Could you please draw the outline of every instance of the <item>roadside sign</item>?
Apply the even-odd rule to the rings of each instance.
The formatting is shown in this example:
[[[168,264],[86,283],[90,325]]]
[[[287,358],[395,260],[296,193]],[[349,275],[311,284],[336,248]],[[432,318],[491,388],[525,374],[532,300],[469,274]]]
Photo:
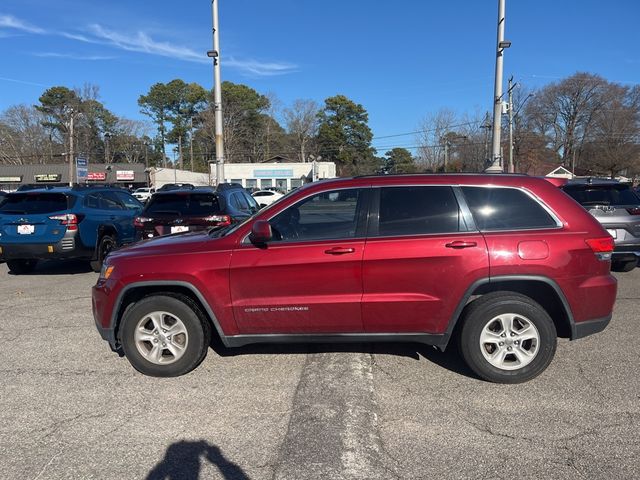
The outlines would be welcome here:
[[[78,182],[82,181],[86,181],[88,177],[88,163],[86,159],[81,157],[76,157],[76,177]]]

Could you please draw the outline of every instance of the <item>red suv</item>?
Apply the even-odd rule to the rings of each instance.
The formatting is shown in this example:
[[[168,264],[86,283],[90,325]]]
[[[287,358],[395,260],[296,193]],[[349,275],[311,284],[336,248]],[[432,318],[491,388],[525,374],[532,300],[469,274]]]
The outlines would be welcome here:
[[[114,350],[126,356],[135,369],[150,376],[177,376],[191,371],[204,359],[213,334],[219,336],[225,347],[236,347],[252,343],[401,341],[428,344],[444,350],[454,337],[468,366],[483,379],[504,383],[524,382],[540,374],[552,361],[558,336],[577,339],[603,330],[611,319],[617,284],[610,272],[613,239],[594,218],[559,189],[543,179],[514,175],[416,175],[364,177],[316,182],[299,189],[244,222],[208,232],[178,234],[141,242],[109,254],[93,292],[93,311],[98,329]]]

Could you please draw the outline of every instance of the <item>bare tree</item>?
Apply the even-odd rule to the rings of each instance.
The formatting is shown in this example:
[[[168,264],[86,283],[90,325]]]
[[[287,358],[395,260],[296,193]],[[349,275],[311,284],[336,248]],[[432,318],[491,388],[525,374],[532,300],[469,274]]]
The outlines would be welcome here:
[[[457,123],[455,114],[452,110],[446,109],[442,109],[434,113],[429,115],[421,122],[417,136],[418,150],[418,164],[424,169],[431,171],[436,171],[444,162],[445,145],[442,140],[446,134],[452,131],[453,126]]]
[[[33,107],[25,105],[17,105],[7,109],[0,117],[0,163],[11,164],[44,163],[47,159],[51,160],[52,156],[62,153],[63,148],[54,142],[48,129],[43,126],[44,116]]]
[[[309,147],[311,143],[316,136],[318,131],[318,114],[320,107],[318,103],[312,100],[299,99],[294,101],[291,107],[284,110],[283,115],[287,130],[295,142],[294,146],[299,156],[300,162],[306,162],[309,151]]]

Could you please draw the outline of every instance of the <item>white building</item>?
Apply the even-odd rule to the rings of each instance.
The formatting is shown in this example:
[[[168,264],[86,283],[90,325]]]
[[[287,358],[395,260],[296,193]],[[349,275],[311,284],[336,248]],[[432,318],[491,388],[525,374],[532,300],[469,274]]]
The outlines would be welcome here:
[[[225,182],[239,183],[246,188],[258,188],[262,189],[273,187],[288,191],[309,182],[336,177],[336,166],[334,162],[311,162],[307,163],[282,161],[285,157],[275,157],[267,161],[260,163],[224,163],[224,170]],[[215,185],[216,165],[211,163],[211,174]]]
[[[150,184],[157,189],[166,184],[181,183],[188,183],[197,186],[202,186],[215,185],[214,178],[212,179],[208,173],[191,172],[191,171],[168,168],[156,167],[158,168],[149,168],[149,174]]]

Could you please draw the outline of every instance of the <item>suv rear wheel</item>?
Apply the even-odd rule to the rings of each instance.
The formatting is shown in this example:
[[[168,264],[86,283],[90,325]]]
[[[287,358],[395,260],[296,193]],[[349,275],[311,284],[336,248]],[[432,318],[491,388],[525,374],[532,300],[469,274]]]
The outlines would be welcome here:
[[[611,270],[617,272],[629,272],[635,269],[638,265],[638,259],[632,259],[634,260],[619,261],[613,260],[612,263]]]
[[[90,266],[94,272],[100,272],[104,260],[110,251],[116,247],[116,239],[112,235],[106,234],[101,237],[100,238],[97,249],[96,256],[96,260],[90,262]]]
[[[171,377],[183,375],[191,371],[200,364],[206,355],[211,336],[210,324],[197,313],[197,308],[189,298],[180,295],[161,294],[146,297],[127,310],[123,318],[120,333],[120,339],[125,355],[133,367],[143,374],[159,377]]]
[[[471,303],[465,312],[459,338],[460,351],[467,364],[477,375],[486,380],[498,383],[519,383],[527,381],[542,373],[549,365],[555,353],[557,341],[557,333],[554,323],[547,313],[538,303],[523,295],[511,292],[495,292],[486,295]]]
[[[16,260],[8,260],[7,265],[10,271],[14,274],[24,274],[32,272],[35,268],[39,260],[33,259],[18,259]]]

